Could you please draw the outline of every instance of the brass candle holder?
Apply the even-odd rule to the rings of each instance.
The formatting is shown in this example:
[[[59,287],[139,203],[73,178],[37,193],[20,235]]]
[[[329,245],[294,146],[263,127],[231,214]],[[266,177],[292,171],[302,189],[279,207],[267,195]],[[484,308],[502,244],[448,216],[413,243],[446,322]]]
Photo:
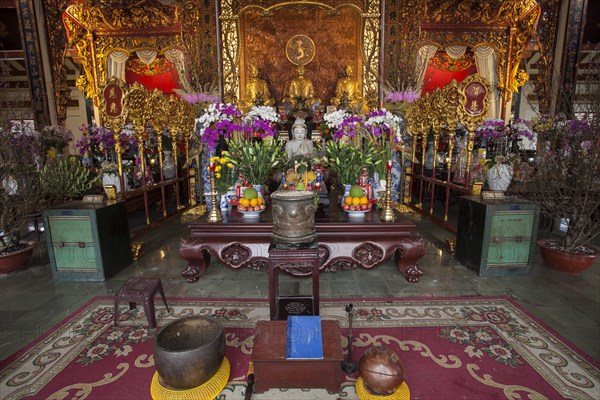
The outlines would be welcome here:
[[[214,163],[211,163],[209,168],[210,172],[210,184],[211,192],[205,195],[210,196],[211,200],[211,208],[207,216],[207,221],[210,223],[217,223],[223,220],[223,217],[220,210],[219,205],[218,198],[219,194],[216,190],[215,172],[215,168]]]
[[[384,206],[381,211],[380,220],[387,222],[393,222],[395,219],[395,214],[393,209],[391,206],[391,183],[392,179],[391,168],[391,161],[387,161],[386,182],[386,188],[384,198]]]

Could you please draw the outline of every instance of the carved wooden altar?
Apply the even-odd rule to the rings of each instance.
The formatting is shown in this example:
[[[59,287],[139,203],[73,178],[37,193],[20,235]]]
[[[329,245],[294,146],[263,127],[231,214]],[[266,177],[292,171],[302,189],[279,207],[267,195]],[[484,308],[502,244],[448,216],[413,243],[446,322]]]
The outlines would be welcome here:
[[[347,216],[333,199],[327,208],[320,208],[315,215],[315,222],[321,271],[332,272],[357,268],[372,269],[393,257],[398,270],[410,282],[417,282],[423,273],[418,266],[418,260],[425,255],[425,246],[422,238],[414,234],[416,227],[414,223],[397,215],[396,222],[381,222],[377,209],[367,213],[364,218],[354,219]],[[195,282],[200,278],[210,263],[211,256],[219,263],[233,269],[248,268],[256,270],[267,271],[269,263],[269,250],[272,234],[272,219],[270,207],[256,220],[245,219],[236,209],[225,213],[223,223],[208,223],[205,216],[190,224],[191,236],[180,241],[180,256],[189,263],[182,274],[188,282]],[[294,276],[308,276],[312,274],[312,267],[300,268],[296,267],[283,270]]]

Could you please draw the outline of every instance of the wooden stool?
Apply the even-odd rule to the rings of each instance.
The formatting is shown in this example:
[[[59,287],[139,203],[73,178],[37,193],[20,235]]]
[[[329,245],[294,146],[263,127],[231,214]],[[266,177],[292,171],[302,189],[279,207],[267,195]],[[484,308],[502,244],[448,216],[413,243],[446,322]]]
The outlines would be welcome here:
[[[319,276],[320,262],[318,252],[317,243],[307,245],[301,245],[297,246],[289,245],[283,246],[271,244],[269,248],[269,290],[270,320],[286,320],[288,315],[319,315]],[[285,271],[295,276],[312,276],[312,297],[292,296],[280,296],[279,291],[279,287],[278,274],[280,269]]]
[[[159,291],[168,312],[168,307],[162,285],[161,280],[156,278],[130,277],[114,296],[114,325],[117,326],[119,304],[120,300],[129,302],[130,309],[134,309],[137,303],[143,302],[144,309],[150,328],[156,328],[156,323],[154,301],[154,297]]]

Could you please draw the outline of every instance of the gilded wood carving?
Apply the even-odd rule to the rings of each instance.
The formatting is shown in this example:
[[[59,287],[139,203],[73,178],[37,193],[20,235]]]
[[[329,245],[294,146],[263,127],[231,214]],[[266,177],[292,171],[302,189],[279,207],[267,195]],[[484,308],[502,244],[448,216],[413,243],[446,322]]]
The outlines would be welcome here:
[[[295,70],[286,55],[286,44],[293,35],[304,35],[310,37],[315,43],[315,56],[312,62],[306,66],[306,76],[313,81],[317,96],[326,102],[334,95],[335,83],[342,73],[343,65],[348,64],[354,66],[358,76],[362,81],[362,89],[371,106],[375,106],[378,100],[379,58],[379,1],[324,1],[318,2],[242,1],[222,0],[221,5],[221,27],[224,101],[234,101],[243,95],[248,69],[252,64],[260,67],[262,77],[268,81],[274,98],[279,101],[283,98],[288,84],[296,75]]]

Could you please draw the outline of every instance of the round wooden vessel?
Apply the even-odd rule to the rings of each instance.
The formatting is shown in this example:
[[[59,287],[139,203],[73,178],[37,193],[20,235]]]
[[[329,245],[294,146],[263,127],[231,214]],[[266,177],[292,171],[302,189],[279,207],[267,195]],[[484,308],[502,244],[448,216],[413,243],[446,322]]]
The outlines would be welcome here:
[[[191,316],[174,321],[163,327],[156,336],[154,347],[154,359],[157,369],[159,382],[164,387],[174,389],[188,389],[197,387],[208,381],[217,371],[222,362],[225,352],[224,328],[220,322],[209,317],[197,316]]]

